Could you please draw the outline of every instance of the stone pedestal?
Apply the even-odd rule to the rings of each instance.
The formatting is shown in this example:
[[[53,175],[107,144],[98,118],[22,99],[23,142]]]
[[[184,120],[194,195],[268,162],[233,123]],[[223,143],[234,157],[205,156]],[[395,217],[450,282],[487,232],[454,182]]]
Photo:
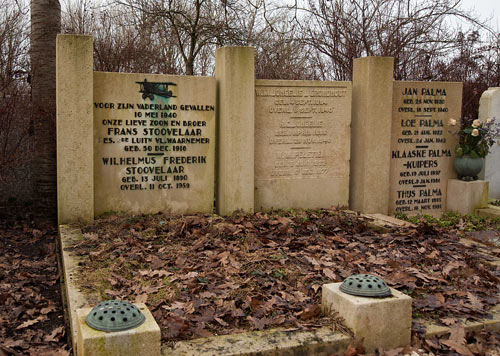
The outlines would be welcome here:
[[[456,179],[448,179],[447,198],[447,210],[454,211],[464,214],[471,214],[475,213],[476,209],[484,208],[488,206],[488,200],[489,182],[481,180],[473,181],[468,182]]]
[[[56,48],[57,54],[56,64],[57,70],[56,78],[57,92],[56,96],[57,108],[57,171],[58,221],[60,225],[79,221],[89,222],[94,219],[94,173],[93,148],[94,144],[93,111],[93,36],[73,35],[58,35]]]
[[[377,213],[388,214],[389,206],[389,191],[390,169],[393,84],[393,77],[394,57],[366,57],[354,59],[353,68],[352,107],[351,141],[350,182],[350,188],[349,205],[350,209],[367,213]]]
[[[237,210],[242,210],[246,212],[253,212],[254,206],[254,158],[255,104],[254,47],[224,47],[216,49],[216,58],[217,104],[217,176],[216,199],[217,212],[222,215],[228,215]]]
[[[136,328],[130,330],[115,332],[106,332],[95,330],[87,325],[85,319],[92,308],[77,309],[77,356],[136,356],[140,355],[155,356],[160,356],[161,352],[161,334],[160,329],[150,312],[145,305],[141,303],[136,304],[146,318],[145,322]]]
[[[411,299],[410,297],[391,288],[392,296],[385,298],[373,298],[361,297],[349,295],[340,291],[341,282],[323,285],[322,292],[322,307],[324,312],[337,311],[340,316],[344,318],[346,325],[354,331],[355,342],[360,343],[362,339],[365,351],[371,353],[377,350],[387,350],[399,347],[403,347],[410,344],[411,338],[411,322],[412,318],[411,309]]]

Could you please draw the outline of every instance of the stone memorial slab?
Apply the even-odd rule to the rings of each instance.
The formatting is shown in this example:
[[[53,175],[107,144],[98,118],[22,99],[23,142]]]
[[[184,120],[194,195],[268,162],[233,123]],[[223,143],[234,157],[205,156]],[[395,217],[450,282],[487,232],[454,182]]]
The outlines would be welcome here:
[[[255,86],[255,210],[268,210],[274,208],[328,208],[335,205],[347,205],[349,196],[350,127],[351,119],[351,82],[291,81],[257,80]]]
[[[215,78],[178,76],[94,72],[94,191],[96,216],[107,211],[124,211],[130,213],[154,213],[159,211],[176,213],[213,212],[214,182],[215,111],[216,92]]]
[[[391,142],[390,205],[390,215],[399,212],[409,215],[414,215],[418,213],[438,215],[446,209],[446,194],[448,178],[457,178],[453,167],[454,151],[458,138],[449,132],[449,119],[459,119],[461,115],[462,83],[448,82],[401,82],[395,81],[393,91],[393,116]]]

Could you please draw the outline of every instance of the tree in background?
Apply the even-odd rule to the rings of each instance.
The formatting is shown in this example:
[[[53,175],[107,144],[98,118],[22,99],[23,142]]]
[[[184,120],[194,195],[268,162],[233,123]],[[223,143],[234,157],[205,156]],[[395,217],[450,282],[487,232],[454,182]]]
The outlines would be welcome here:
[[[439,73],[436,69],[458,52],[461,45],[453,21],[460,19],[475,27],[483,36],[489,31],[476,17],[461,9],[459,0],[360,0],[356,1],[336,0],[309,0],[293,4],[290,0],[285,7],[281,1],[247,0],[162,0],[153,2],[145,0],[117,0],[112,3],[92,3],[88,0],[72,3],[65,18],[66,31],[93,34],[95,38],[96,69],[110,71],[145,71],[155,73],[207,75],[213,74],[215,48],[226,45],[246,45],[255,47],[256,77],[260,78],[350,80],[352,73],[352,62],[354,58],[370,55],[395,56],[395,80],[434,80]]]
[[[233,21],[234,7],[228,6],[230,2],[214,0],[195,0],[191,1],[169,0],[150,1],[146,0],[126,0],[117,4],[126,5],[136,18],[140,18],[142,22],[151,23],[167,41],[166,46],[175,46],[184,67],[184,74],[189,75],[195,74],[195,67],[198,59],[208,46],[212,46],[216,44],[223,45],[225,39],[233,33]],[[162,49],[158,46],[157,51]]]
[[[465,122],[470,124],[474,120],[478,118],[478,113],[479,101],[482,93],[490,87],[500,86],[500,34],[489,32],[481,34],[479,31],[474,30],[466,33],[460,32],[456,34],[454,42],[456,46],[453,52],[448,55],[437,60],[432,68],[433,80],[452,81],[464,82],[463,95],[462,116],[467,119]]]
[[[33,183],[36,196],[36,214],[41,218],[47,218],[54,220],[57,210],[57,180],[56,157],[56,37],[60,30],[61,22],[61,8],[58,0],[31,0],[31,47],[30,51],[31,69],[32,122],[34,138]]]
[[[297,32],[298,25],[291,23],[290,11],[276,7],[269,9],[270,2],[262,0],[214,1],[199,0],[194,2],[183,0],[154,2],[139,0],[127,0],[110,3],[82,0],[78,2],[68,1],[63,18],[63,32],[69,33],[90,34],[94,36],[94,69],[102,71],[164,73],[172,74],[214,75],[214,54],[216,48],[226,45],[255,46],[256,50],[256,78],[309,79],[318,77],[314,72],[316,66],[309,65],[314,54],[304,47]]]
[[[29,127],[30,117],[29,113],[30,105],[29,87],[27,81],[29,70],[29,34],[26,28],[30,25],[27,17],[28,7],[21,3],[16,3],[9,0],[0,0],[0,53],[0,195],[13,201],[19,198],[25,199],[31,195],[29,180],[29,155],[31,151],[31,144]]]
[[[396,80],[430,80],[432,75],[427,68],[433,61],[446,56],[457,45],[451,40],[455,36],[450,22],[454,19],[463,19],[473,24],[479,23],[474,17],[460,8],[460,0],[360,0],[356,1],[334,0],[309,0],[302,6],[296,3],[288,8],[296,13],[296,21],[301,27],[302,40],[317,51],[322,58],[321,65],[326,68],[323,72],[328,76],[323,79],[350,80],[352,76],[352,62],[354,58],[366,56],[391,56],[395,58],[395,67],[394,74]]]
[[[169,42],[170,34],[149,18],[145,13],[124,5],[116,4],[111,6],[107,3],[87,0],[83,0],[78,2],[68,1],[65,5],[66,10],[63,14],[62,25],[62,32],[74,34],[85,34],[94,36],[94,69],[98,71],[119,72],[132,72],[178,74],[182,73],[178,52]]]

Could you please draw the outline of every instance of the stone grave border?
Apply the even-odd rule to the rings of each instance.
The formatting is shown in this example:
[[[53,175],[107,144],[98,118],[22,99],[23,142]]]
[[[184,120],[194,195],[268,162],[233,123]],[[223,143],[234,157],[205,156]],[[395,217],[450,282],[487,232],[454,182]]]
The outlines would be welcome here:
[[[500,206],[493,205],[488,203],[487,207],[478,209],[477,208],[476,213],[478,216],[496,218],[500,218]]]
[[[92,307],[87,299],[77,287],[75,281],[77,277],[79,269],[79,263],[82,258],[71,253],[72,246],[83,239],[83,236],[80,228],[69,225],[59,225],[58,238],[58,248],[60,252],[60,257],[61,285],[63,301],[65,308],[65,315],[70,327],[70,335],[73,346],[73,350],[77,350],[76,344],[77,336],[77,317],[76,312],[78,309]]]
[[[311,354],[318,355],[328,355],[334,353],[343,354],[349,344],[354,343],[352,338],[344,334],[332,331],[329,327],[323,327],[313,331],[285,331],[274,329],[263,331],[254,331],[237,334],[211,337],[177,342],[173,347],[165,347],[160,354],[164,356],[230,356],[283,356]],[[58,242],[60,251],[62,278],[61,284],[65,311],[71,329],[70,336],[75,356],[77,348],[78,310],[90,307],[98,301],[97,296],[85,296],[77,287],[75,281],[79,272],[78,264],[81,258],[72,254],[72,245],[83,238],[80,228],[69,225],[60,225]],[[408,222],[381,214],[362,214],[354,212],[349,212],[361,218],[371,227],[380,231],[386,231],[403,226],[412,226]],[[475,331],[484,330],[500,332],[500,304],[491,309],[491,318],[472,322],[463,323],[466,331]],[[426,337],[440,336],[449,332],[451,328],[423,321],[427,328]],[[484,245],[473,241],[465,240],[461,243],[484,249]],[[500,265],[500,258],[491,263]]]
[[[201,355],[254,355],[259,352],[261,356],[282,355],[300,355],[313,353],[320,355],[327,355],[333,352],[342,353],[352,341],[350,337],[338,332],[332,332],[330,328],[324,327],[313,331],[286,331],[274,330],[245,332],[240,334],[228,335],[177,342],[173,348],[167,348],[162,351],[162,356]],[[59,225],[58,243],[61,254],[62,277],[61,284],[66,319],[69,321],[71,342],[75,356],[78,356],[78,321],[80,310],[87,310],[99,301],[97,295],[86,296],[79,289],[76,283],[81,257],[72,254],[72,246],[84,238],[80,228],[72,225]]]

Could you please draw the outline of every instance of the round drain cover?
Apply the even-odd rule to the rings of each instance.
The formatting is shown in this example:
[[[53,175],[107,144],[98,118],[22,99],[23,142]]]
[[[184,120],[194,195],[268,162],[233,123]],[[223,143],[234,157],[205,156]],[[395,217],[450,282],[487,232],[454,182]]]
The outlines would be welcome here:
[[[144,314],[134,305],[125,301],[109,300],[100,303],[92,309],[86,318],[86,323],[91,327],[97,330],[104,331],[122,331],[132,329],[142,324],[145,320]]]
[[[341,284],[340,289],[344,293],[357,296],[372,297],[386,297],[391,295],[391,291],[384,281],[380,278],[376,276],[368,274],[356,274],[358,275],[353,275],[345,279],[343,283]]]

